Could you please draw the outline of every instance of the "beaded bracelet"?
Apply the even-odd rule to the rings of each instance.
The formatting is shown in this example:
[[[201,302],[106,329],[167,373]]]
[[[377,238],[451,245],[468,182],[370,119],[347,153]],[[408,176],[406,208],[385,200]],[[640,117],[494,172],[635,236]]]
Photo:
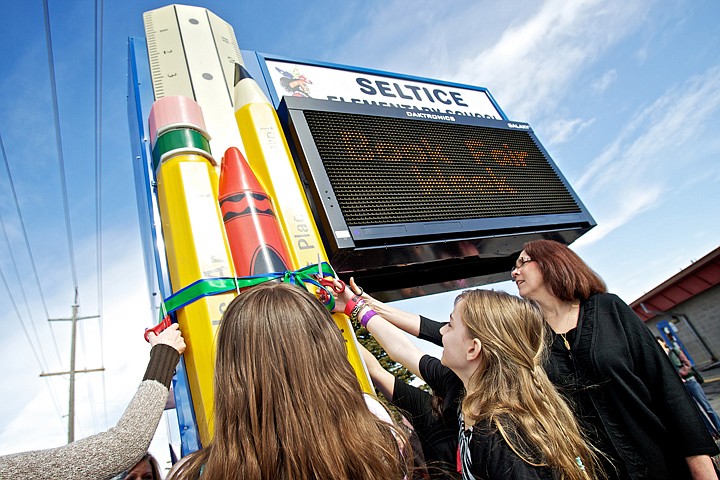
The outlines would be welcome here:
[[[377,315],[377,313],[372,309],[368,308],[366,312],[362,317],[360,321],[360,325],[365,328],[370,319]]]
[[[357,305],[357,303],[362,300],[361,299],[359,295],[354,295],[350,301],[346,304],[344,311],[345,315],[350,316],[352,311],[354,310]]]
[[[365,302],[363,300],[359,300],[349,316],[351,320],[351,321],[356,322],[358,321],[358,316],[359,314],[365,306]]]

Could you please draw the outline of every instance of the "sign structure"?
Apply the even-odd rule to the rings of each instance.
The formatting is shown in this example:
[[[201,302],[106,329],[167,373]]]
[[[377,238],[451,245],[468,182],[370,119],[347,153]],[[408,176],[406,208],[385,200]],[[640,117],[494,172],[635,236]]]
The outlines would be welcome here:
[[[200,6],[171,5],[144,13],[146,40],[130,38],[129,118],[148,284],[155,298],[166,298],[196,280],[233,275],[220,207],[217,180],[223,157],[241,159],[258,182],[223,192],[261,195],[274,215],[288,253],[281,263],[292,270],[327,260],[344,279],[356,275],[368,291],[383,300],[413,297],[507,279],[510,268],[525,241],[549,237],[569,244],[596,224],[527,123],[509,120],[485,88],[356,67],[286,58],[239,50],[232,25]],[[181,310],[177,315],[189,348],[173,382],[183,456],[212,440],[213,337],[228,297],[197,304],[203,315]],[[160,129],[150,112],[159,101],[172,98],[169,103],[198,106],[204,118],[204,125],[167,123]],[[364,391],[373,390],[348,317],[337,313],[333,316],[347,343],[348,358]],[[216,271],[201,264],[208,254],[213,261],[221,257],[225,269]],[[202,251],[208,232],[213,233],[215,253]],[[156,152],[157,143],[174,154]],[[198,268],[190,267],[187,258],[197,259]],[[190,113],[180,109],[179,119]]]
[[[244,64],[231,26],[211,12],[199,7],[172,5],[144,13],[147,42],[146,50],[133,38],[130,42],[130,129],[137,136],[133,140],[134,166],[147,268],[153,263],[147,259],[153,256],[156,271],[147,275],[151,290],[166,298],[195,282],[233,275],[226,255],[216,252],[229,250],[219,207],[217,176],[218,164],[224,152],[249,150],[248,164],[263,184],[263,189],[274,194],[268,201],[273,203],[294,263],[286,267],[294,270],[326,260],[325,252],[275,109],[251,76],[237,84],[234,71]],[[178,311],[177,316],[188,346],[174,383],[183,456],[212,440],[214,335],[228,300],[226,295],[216,295],[187,305]],[[333,314],[334,319],[347,343],[348,358],[364,391],[372,392],[372,384],[361,356],[352,325],[344,314]],[[174,123],[155,106],[166,100],[170,100],[179,123]],[[204,117],[203,122],[189,121],[194,103],[198,105]],[[222,269],[205,268],[205,260],[222,262]],[[236,103],[238,96],[245,99],[245,103]],[[213,239],[212,249],[205,239]]]
[[[476,118],[503,119],[504,117],[485,89],[419,80],[409,77],[393,76],[354,69],[350,67],[313,65],[273,59],[265,59],[265,65],[277,95],[321,99],[364,105],[372,105],[398,108],[422,114],[467,116]]]

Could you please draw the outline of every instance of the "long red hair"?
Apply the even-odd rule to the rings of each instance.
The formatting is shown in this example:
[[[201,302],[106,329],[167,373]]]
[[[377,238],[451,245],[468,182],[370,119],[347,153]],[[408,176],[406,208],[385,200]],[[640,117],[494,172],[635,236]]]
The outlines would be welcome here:
[[[574,252],[565,245],[555,241],[547,240],[537,240],[524,244],[524,250],[533,261],[537,262],[549,291],[558,298],[564,301],[581,300],[586,300],[592,295],[598,293],[607,293],[606,285],[599,275],[595,272]]]

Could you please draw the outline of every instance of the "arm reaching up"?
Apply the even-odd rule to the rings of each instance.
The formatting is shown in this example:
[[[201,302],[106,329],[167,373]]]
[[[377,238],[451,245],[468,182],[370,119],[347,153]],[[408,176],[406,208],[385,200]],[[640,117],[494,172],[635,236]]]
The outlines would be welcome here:
[[[416,337],[419,337],[421,320],[419,315],[414,314],[398,309],[376,299],[365,293],[363,289],[357,285],[353,277],[351,276],[349,286],[353,292],[361,292],[361,297],[368,306],[390,323],[404,331]]]
[[[376,388],[380,390],[387,399],[392,399],[394,391],[395,377],[393,374],[384,369],[375,356],[361,344],[359,344],[359,350],[367,367],[370,376]]]
[[[424,354],[420,349],[413,344],[408,336],[399,328],[388,321],[379,313],[370,307],[360,296],[355,294],[357,287],[351,279],[350,287],[338,294],[336,304],[335,311],[343,311],[350,316],[352,321],[359,321],[375,338],[391,359],[401,364],[415,375],[422,378],[419,371],[419,363]],[[419,315],[417,319],[419,325]]]
[[[152,333],[148,336],[151,344],[150,359],[144,378],[132,400],[116,425],[108,430],[57,448],[19,453],[0,457],[0,478],[47,479],[110,478],[136,464],[146,453],[157,428],[167,400],[171,380],[180,355],[185,349],[185,344],[177,324],[173,324],[158,335]]]

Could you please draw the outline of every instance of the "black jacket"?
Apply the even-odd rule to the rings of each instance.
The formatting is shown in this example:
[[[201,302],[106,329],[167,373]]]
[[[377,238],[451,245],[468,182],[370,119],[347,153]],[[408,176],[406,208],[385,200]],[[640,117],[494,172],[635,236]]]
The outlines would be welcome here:
[[[439,415],[433,412],[432,401],[430,394],[406,383],[402,380],[396,377],[395,380],[393,397],[391,403],[402,410],[406,414],[419,438],[430,477],[436,479],[460,478],[456,471],[458,436],[457,408],[448,414]]]
[[[716,455],[718,450],[704,426],[696,406],[684,387],[674,368],[648,328],[622,300],[611,294],[598,294],[581,303],[581,312],[577,328],[567,334],[572,348],[569,352],[557,336],[553,342],[549,359],[545,366],[551,381],[573,401],[579,421],[598,438],[601,449],[604,443],[619,469],[618,478],[661,480],[691,478],[684,457],[696,455]]]

